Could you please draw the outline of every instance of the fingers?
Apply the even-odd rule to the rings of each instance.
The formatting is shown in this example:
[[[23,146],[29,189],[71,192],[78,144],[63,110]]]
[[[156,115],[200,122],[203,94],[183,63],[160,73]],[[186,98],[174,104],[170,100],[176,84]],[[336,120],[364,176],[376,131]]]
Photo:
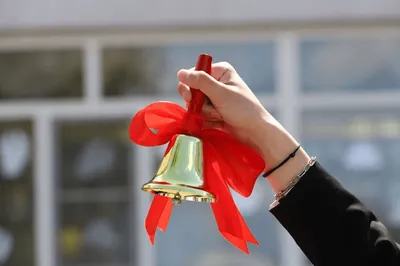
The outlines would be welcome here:
[[[178,92],[187,104],[192,100],[192,95],[189,87],[200,89],[205,94],[211,98],[217,97],[219,92],[224,89],[224,84],[217,80],[225,79],[228,80],[231,74],[236,72],[231,65],[225,62],[221,62],[219,63],[213,64],[212,75],[208,75],[208,74],[202,71],[195,71],[194,68],[187,70],[182,70],[178,72],[178,80],[180,81],[177,87]],[[224,124],[223,119],[213,106],[205,103],[202,110],[202,114],[205,120],[205,128],[211,128],[224,129]]]
[[[206,105],[204,106],[203,106],[201,114],[206,119],[204,120],[211,121],[223,121],[223,119],[222,117],[214,107],[210,105]],[[186,102],[186,107],[188,108],[190,103],[188,102]]]
[[[223,129],[224,127],[224,123],[222,118],[220,114],[216,111],[214,107],[209,105],[205,105],[202,109],[202,115],[204,119],[204,127],[206,128]],[[184,93],[189,91],[188,87],[186,85],[182,84],[182,86],[178,86],[178,91],[184,90],[183,94]],[[189,107],[191,95],[189,93],[189,98],[182,96],[186,102],[186,107],[188,108]]]
[[[195,71],[194,68],[188,69],[190,70],[184,69],[180,70],[177,75],[180,82],[178,85],[178,92],[186,102],[191,102],[191,97],[190,87],[199,89],[203,91],[208,97],[213,97],[213,95],[218,93],[218,89],[220,89],[223,85],[224,80],[228,81],[231,76],[235,71],[233,67],[229,63],[225,62],[219,62],[212,65],[212,73],[209,75],[201,71]]]
[[[202,109],[202,116],[206,118],[207,120],[216,121],[223,121],[223,119],[222,117],[214,107],[210,105],[204,105]]]
[[[203,71],[196,71],[192,69],[183,69],[178,72],[177,76],[179,81],[183,83],[192,88],[195,88],[200,90],[205,94],[212,99],[216,97],[221,93],[224,88],[223,82],[219,82],[224,80],[228,81],[230,77],[235,71],[229,63],[225,62],[220,62],[213,65],[212,72],[211,76]],[[182,86],[182,91],[185,91]]]
[[[189,86],[186,85],[181,82],[180,82],[177,87],[178,92],[184,100],[186,102],[190,102],[192,98],[192,94],[190,90]],[[209,99],[210,98],[206,97],[204,105],[213,105]]]
[[[224,128],[224,122],[220,121],[205,121],[204,124],[204,128],[211,129],[218,129],[223,130]]]
[[[208,74],[202,71],[179,70],[178,75],[178,80],[183,83],[192,88],[198,89],[204,93],[207,97],[213,98],[217,96],[223,88],[223,84],[218,81],[214,78]]]
[[[188,103],[189,102],[190,102],[192,98],[192,93],[191,95],[190,88],[188,86],[181,82],[178,85],[177,89],[179,94],[180,94],[184,101]]]
[[[232,65],[227,62],[220,62],[212,64],[211,76],[215,79],[223,82],[222,80],[226,77],[227,77],[231,74],[236,72]],[[195,71],[195,68],[193,67],[187,70],[191,71]]]
[[[211,76],[215,78],[215,79],[224,83],[225,80],[228,80],[231,75],[236,72],[232,65],[231,65],[227,62],[220,62],[213,64],[212,69]]]

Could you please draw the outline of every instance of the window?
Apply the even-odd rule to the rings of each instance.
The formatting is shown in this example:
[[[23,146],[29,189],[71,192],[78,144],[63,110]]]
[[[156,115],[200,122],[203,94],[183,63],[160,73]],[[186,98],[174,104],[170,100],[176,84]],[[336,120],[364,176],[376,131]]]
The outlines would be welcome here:
[[[260,178],[253,192],[252,196],[248,198],[244,198],[233,192],[234,199],[244,218],[250,229],[260,243],[259,247],[249,244],[251,256],[242,253],[225,240],[218,231],[217,227],[210,204],[204,203],[196,203],[185,201],[180,205],[175,206],[166,232],[157,232],[155,266],[167,266],[171,265],[182,266],[191,265],[195,266],[208,265],[212,266],[216,265],[220,266],[227,265],[245,265],[245,264],[257,266],[274,265],[279,265],[280,255],[279,235],[278,224],[274,217],[269,214],[266,208],[266,203],[272,203],[274,193],[266,181]],[[160,165],[161,160],[166,147],[162,147],[154,158],[154,174]]]
[[[364,202],[390,229],[395,235],[396,240],[400,242],[400,208],[400,191],[399,180],[400,166],[399,162],[400,150],[400,110],[376,111],[367,111],[361,112],[342,111],[330,112],[306,112],[304,116],[302,138],[303,143],[309,154],[317,156],[319,161],[347,188]]]
[[[302,89],[306,92],[334,92],[345,91],[349,92],[360,91],[387,91],[400,90],[400,37],[396,39],[394,38],[377,37],[373,38],[320,38],[306,39],[301,42],[300,63]]]
[[[0,51],[0,99],[6,100],[13,99],[39,99],[74,98],[82,96],[83,81],[82,58],[82,53],[78,50],[48,50],[44,51]]]
[[[132,233],[135,223],[131,222],[131,207],[130,174],[129,165],[133,162],[131,149],[132,149],[127,130],[129,121],[89,121],[87,122],[63,122],[58,124],[58,134],[60,146],[57,151],[60,157],[59,170],[60,181],[59,194],[59,235],[61,244],[60,259],[64,265],[89,265],[93,264],[110,265],[133,265],[131,244],[136,240]]]
[[[1,122],[0,125],[0,225],[0,264],[6,266],[13,266],[34,265],[34,247],[33,224],[34,219],[32,165],[32,123],[28,121],[17,121],[15,122]]]
[[[156,47],[124,48],[106,48],[104,51],[103,65],[104,88],[104,95],[109,96],[139,94],[175,93],[177,84],[176,73],[181,68],[190,68],[194,66],[200,53],[208,53],[213,56],[214,62],[227,61],[233,65],[238,71],[242,77],[255,92],[271,92],[275,89],[274,66],[274,45],[271,43],[250,43],[248,44],[223,44],[183,45]]]

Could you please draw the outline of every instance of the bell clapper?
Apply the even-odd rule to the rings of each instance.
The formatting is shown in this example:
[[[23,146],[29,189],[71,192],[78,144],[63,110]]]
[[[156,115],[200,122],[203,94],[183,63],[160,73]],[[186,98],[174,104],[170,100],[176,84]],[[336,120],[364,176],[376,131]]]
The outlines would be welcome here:
[[[180,204],[181,204],[182,200],[181,201],[181,196],[178,191],[174,196],[174,198],[172,198],[172,203],[177,205]]]

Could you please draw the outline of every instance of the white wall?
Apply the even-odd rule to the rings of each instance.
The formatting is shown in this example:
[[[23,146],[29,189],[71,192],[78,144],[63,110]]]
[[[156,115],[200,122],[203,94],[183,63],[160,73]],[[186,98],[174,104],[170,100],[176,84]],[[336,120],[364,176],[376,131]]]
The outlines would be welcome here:
[[[0,0],[0,29],[39,28],[50,28],[84,26],[152,26],[182,24],[216,24],[238,22],[265,22],[303,20],[320,20],[365,19],[400,18],[400,0],[394,0],[264,0],[205,0],[201,1],[187,0]]]

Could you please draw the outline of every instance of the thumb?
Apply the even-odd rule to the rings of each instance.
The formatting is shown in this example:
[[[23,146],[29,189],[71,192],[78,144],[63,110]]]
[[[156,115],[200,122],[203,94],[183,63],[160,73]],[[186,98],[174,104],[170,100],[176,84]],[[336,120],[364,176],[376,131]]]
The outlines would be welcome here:
[[[201,91],[207,96],[211,98],[211,100],[218,94],[223,87],[223,83],[220,82],[214,78],[210,75],[203,71],[188,70],[184,69],[178,72],[178,80],[183,83],[192,88],[197,89]]]

